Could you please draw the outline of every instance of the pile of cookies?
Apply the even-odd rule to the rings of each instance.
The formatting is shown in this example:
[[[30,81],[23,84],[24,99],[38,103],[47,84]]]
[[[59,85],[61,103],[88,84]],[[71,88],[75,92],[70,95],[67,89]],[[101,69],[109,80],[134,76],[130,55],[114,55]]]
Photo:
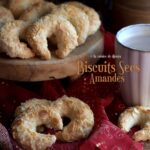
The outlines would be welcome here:
[[[41,0],[26,0],[22,1],[14,0],[9,0],[9,3],[4,6],[0,6],[0,52],[6,53],[9,57],[13,58],[30,59],[28,58],[38,57],[44,60],[48,60],[51,59],[51,50],[48,43],[49,42],[56,46],[54,53],[58,58],[64,58],[69,55],[71,51],[72,51],[78,46],[82,44],[86,41],[87,37],[95,33],[99,29],[101,22],[98,13],[94,9],[87,6],[81,3],[77,2],[68,2],[58,5],[56,5],[53,3]]]

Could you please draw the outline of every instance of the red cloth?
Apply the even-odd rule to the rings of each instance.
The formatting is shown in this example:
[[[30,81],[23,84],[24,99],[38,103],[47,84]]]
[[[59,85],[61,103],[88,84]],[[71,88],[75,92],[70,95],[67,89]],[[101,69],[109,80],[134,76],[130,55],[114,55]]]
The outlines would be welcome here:
[[[132,133],[128,135],[121,131],[116,125],[118,116],[127,106],[122,102],[121,98],[118,93],[118,85],[115,83],[98,83],[93,85],[89,84],[90,74],[85,74],[85,75],[74,81],[70,83],[68,87],[65,90],[62,84],[59,80],[47,81],[40,83],[39,89],[38,91],[32,90],[32,91],[13,82],[3,81],[0,82],[0,110],[1,116],[0,120],[5,126],[9,131],[15,109],[20,103],[26,101],[27,99],[35,97],[40,98],[46,98],[51,100],[55,100],[65,94],[69,96],[73,96],[77,97],[81,99],[90,106],[94,113],[95,121],[95,125],[93,130],[91,134],[87,139],[80,141],[72,143],[62,143],[58,142],[49,149],[54,150],[98,150],[96,149],[103,150],[143,150],[143,144],[141,143],[134,142],[131,137]],[[114,54],[114,35],[105,32],[104,36],[105,40],[105,54]],[[11,138],[14,150],[22,150],[13,139]],[[110,59],[106,61],[114,62],[114,60]],[[0,130],[0,137],[3,137],[2,133]],[[96,73],[95,75],[100,75],[100,73]],[[29,84],[34,84],[33,82]],[[6,148],[0,148],[5,149]]]

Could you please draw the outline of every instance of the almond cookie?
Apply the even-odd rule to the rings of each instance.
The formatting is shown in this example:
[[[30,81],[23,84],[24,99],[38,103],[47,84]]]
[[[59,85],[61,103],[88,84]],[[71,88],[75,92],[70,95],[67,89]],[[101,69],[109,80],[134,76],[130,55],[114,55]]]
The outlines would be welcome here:
[[[6,23],[11,21],[14,20],[14,17],[10,10],[9,10],[6,8],[2,6],[0,6],[0,28]]]
[[[10,10],[11,10],[15,17],[16,18],[18,19],[19,17],[23,12],[34,4],[44,1],[42,0],[9,0],[9,4],[8,5],[10,6],[8,6]]]
[[[59,58],[63,58],[67,56],[78,44],[77,40],[78,38],[76,31],[74,27],[67,19],[62,16],[58,15],[50,14],[46,16],[41,18],[40,20],[32,24],[28,29],[26,33],[26,37],[28,42],[37,56],[39,56],[43,59],[45,60],[49,60],[51,57],[51,51],[48,47],[48,43],[47,39],[50,39],[54,34],[57,45],[56,54]]]
[[[5,52],[6,54],[12,58],[17,58],[28,59],[34,57],[35,55],[32,51],[28,46],[26,46],[28,45],[20,40],[24,39],[24,32],[26,29],[28,25],[23,21],[19,20],[15,20],[7,23],[1,28],[0,33],[0,42],[1,52]]]
[[[134,133],[133,137],[135,140],[136,141],[145,141],[150,140],[150,108],[145,107],[141,106],[135,106],[137,107],[132,107],[128,109],[127,109],[120,115],[119,120],[119,126],[123,131],[128,132],[129,132],[132,127],[136,125],[139,125],[141,128],[142,129]]]
[[[58,99],[52,103],[52,105],[62,117],[66,117],[70,118],[70,123],[66,126],[64,127],[62,131],[57,132],[56,135],[57,139],[62,141],[71,142],[79,140],[85,138],[87,138],[92,130],[94,125],[94,116],[92,111],[89,106],[80,100],[76,98],[72,97],[63,96],[63,97]]]
[[[83,11],[88,15],[89,23],[90,23],[89,30],[89,35],[91,35],[95,33],[99,28],[101,24],[101,22],[98,14],[94,9],[83,4],[79,2],[73,1],[65,3],[68,4],[73,5],[77,7]]]
[[[32,23],[36,21],[41,18],[41,17],[46,15],[50,13],[51,13],[52,10],[56,8],[56,5],[54,3],[43,1],[43,2],[35,4],[24,12],[20,17],[19,19],[22,20]]]
[[[31,108],[28,108],[25,112],[21,113],[14,121],[12,125],[12,133],[13,137],[17,142],[19,144],[26,150],[44,150],[52,146],[52,144],[54,144],[56,140],[56,135],[38,133],[37,131],[37,127],[43,125],[44,125],[49,128],[53,128],[59,130],[61,130],[63,127],[62,121],[61,117],[58,112],[55,111],[52,107],[43,105],[38,105],[38,104]]]
[[[78,43],[79,45],[84,43],[86,40],[88,36],[89,28],[89,22],[88,17],[85,13],[85,12],[78,8],[72,5],[65,4],[61,4],[61,5],[56,8],[56,9],[51,12],[54,14],[61,15],[71,22],[71,23],[75,28],[77,32],[78,38]]]

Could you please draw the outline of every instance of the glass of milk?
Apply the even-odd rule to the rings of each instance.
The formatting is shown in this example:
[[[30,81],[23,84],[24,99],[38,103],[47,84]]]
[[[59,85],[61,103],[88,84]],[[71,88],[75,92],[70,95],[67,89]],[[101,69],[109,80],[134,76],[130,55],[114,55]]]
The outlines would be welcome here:
[[[124,82],[120,83],[120,88],[122,96],[125,102],[129,105],[138,105],[149,106],[150,108],[150,24],[136,24],[124,28],[119,31],[116,36],[116,54],[121,56],[121,59],[116,61],[118,74],[121,74],[124,78]]]

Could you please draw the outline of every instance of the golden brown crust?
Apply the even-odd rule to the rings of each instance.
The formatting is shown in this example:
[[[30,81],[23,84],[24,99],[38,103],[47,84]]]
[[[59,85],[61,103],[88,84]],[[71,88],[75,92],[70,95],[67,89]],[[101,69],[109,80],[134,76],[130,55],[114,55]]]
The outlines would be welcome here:
[[[43,1],[43,2],[35,4],[24,12],[20,17],[19,19],[22,20],[27,21],[32,23],[36,21],[41,18],[41,17],[47,15],[45,14],[51,13],[52,10],[56,8],[56,5],[54,3]]]
[[[150,133],[149,135],[150,131],[150,108],[145,107],[141,106],[135,106],[137,107],[132,107],[126,110],[120,115],[119,120],[119,126],[123,131],[128,132],[129,132],[129,131],[133,126],[138,125],[141,127],[141,130],[140,130],[136,132],[135,133],[133,137],[136,141],[145,141],[150,140]]]
[[[57,139],[62,141],[71,142],[79,140],[87,137],[90,133],[91,132],[94,125],[94,118],[93,113],[89,106],[80,100],[76,98],[72,97],[63,96],[63,97],[59,99],[53,103],[52,104],[53,107],[57,109],[55,110],[58,111],[63,118],[64,116],[70,118],[71,121],[70,122],[67,126],[64,127],[62,131],[60,131],[57,133],[56,134]]]
[[[47,38],[49,38],[53,35],[55,35],[58,49],[56,51],[56,55],[61,58],[63,58],[69,54],[77,45],[77,39],[78,37],[75,29],[71,23],[67,20],[64,17],[52,14],[43,17],[38,21],[31,25],[28,29],[26,33],[26,35],[28,42],[34,51],[36,55],[40,56],[43,59],[47,60],[51,58],[51,54],[49,48],[48,50],[48,45]]]
[[[17,107],[16,111],[15,112],[15,117],[19,116],[19,115],[29,109],[29,108],[36,107],[36,105],[40,105],[49,106],[51,103],[52,102],[45,99],[38,99],[34,98],[34,99],[29,100],[23,103],[21,103],[21,105]]]
[[[27,25],[24,21],[16,20],[14,21],[6,23],[1,29],[0,32],[0,43],[1,51],[6,53],[9,56],[13,58],[19,58],[26,59],[34,57],[35,55],[31,50],[31,49],[27,47],[27,43],[26,45],[25,43],[20,41],[20,37],[22,36],[25,29],[26,29]]]
[[[100,25],[100,20],[98,15],[95,10],[81,3],[77,2],[69,2],[56,6],[55,4],[41,0],[26,0],[22,1],[18,0],[9,0],[9,7],[17,19],[21,14],[20,20],[24,20],[24,23],[18,20],[14,21],[13,22],[14,18],[11,12],[5,8],[0,5],[0,27],[7,23],[0,32],[0,42],[1,52],[5,52],[9,56],[13,58],[19,58],[26,59],[34,57],[36,55],[40,57],[45,60],[49,60],[51,57],[51,53],[48,48],[48,44],[47,39],[54,44],[55,44],[58,49],[54,52],[58,58],[63,58],[69,55],[69,53],[73,50],[78,46],[84,43],[89,35],[94,34],[98,29]],[[32,51],[24,42],[20,42],[20,38],[28,42],[32,49]],[[27,28],[27,32],[23,31]],[[11,34],[13,36],[8,36]]]
[[[101,24],[101,22],[98,14],[94,9],[83,4],[79,2],[73,1],[69,2],[68,2],[65,4],[72,5],[73,5],[77,7],[83,11],[88,15],[89,23],[90,23],[89,30],[89,35],[91,35],[95,33],[99,28]]]
[[[85,13],[85,12],[78,8],[72,5],[65,4],[61,4],[61,5],[57,7],[57,8],[52,11],[52,13],[58,15],[63,15],[61,16],[66,17],[66,19],[70,21],[75,28],[77,32],[78,37],[78,41],[79,45],[84,43],[86,40],[88,36],[89,28],[89,22],[88,17]]]
[[[0,6],[0,27],[1,27],[6,23],[11,21],[14,20],[14,17],[10,10],[9,10],[6,8],[2,6]]]
[[[30,7],[35,4],[44,1],[42,0],[9,0],[9,8],[13,13],[15,17],[15,18],[19,18],[19,17],[24,11]]]
[[[18,116],[14,121],[12,125],[12,134],[14,139],[26,150],[44,150],[49,147],[54,143],[55,143],[56,139],[55,135],[37,133],[36,129],[37,129],[38,126],[43,125],[44,125],[49,128],[59,129],[59,130],[63,128],[61,117],[52,107],[44,105],[40,105],[36,104],[36,105],[29,108]]]
[[[94,125],[94,118],[93,113],[88,105],[76,98],[72,97],[62,96],[64,97],[60,98],[53,102],[43,99],[32,99],[27,101],[20,106],[16,109],[16,118],[13,123],[12,126],[12,134],[14,139],[26,150],[45,150],[46,148],[51,146],[56,140],[57,137],[57,139],[62,141],[71,142],[85,138],[89,135]],[[56,135],[57,136],[53,135],[48,134],[48,135],[41,134],[36,131],[38,127],[42,125],[44,125],[49,128],[53,128],[61,131],[57,132]],[[63,116],[70,118],[70,121],[71,120],[69,124],[63,128],[63,122],[62,117],[65,117]]]

